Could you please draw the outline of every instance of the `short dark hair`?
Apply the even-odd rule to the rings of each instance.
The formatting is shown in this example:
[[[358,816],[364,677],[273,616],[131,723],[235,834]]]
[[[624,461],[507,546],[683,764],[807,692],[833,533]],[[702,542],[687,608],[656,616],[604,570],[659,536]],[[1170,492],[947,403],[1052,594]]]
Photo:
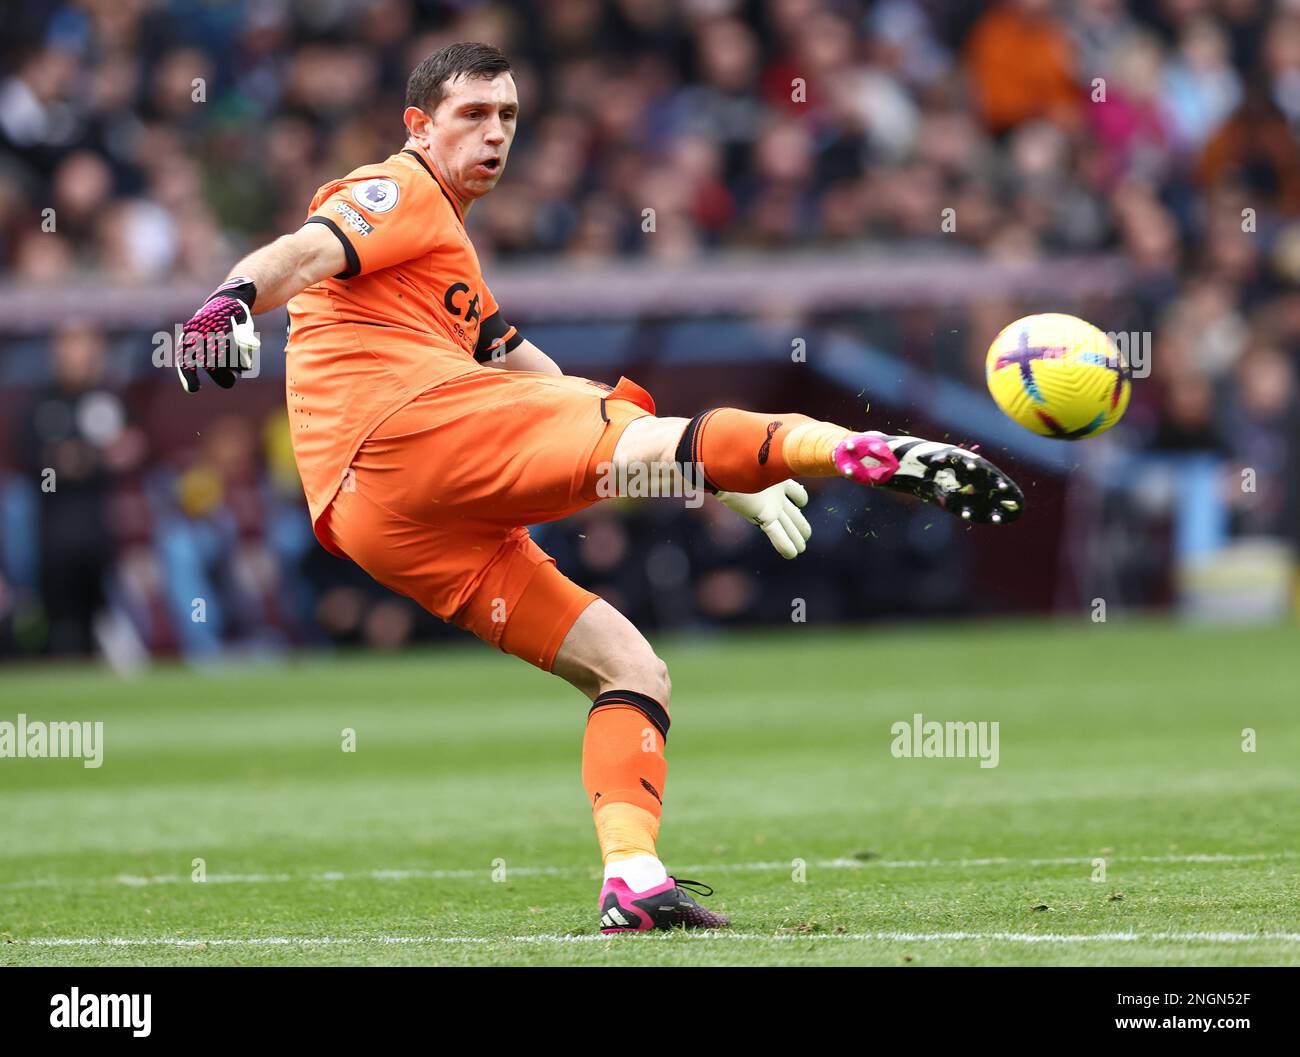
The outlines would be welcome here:
[[[431,115],[445,96],[445,87],[448,81],[462,75],[471,78],[491,79],[511,69],[509,61],[499,49],[489,43],[465,42],[448,45],[424,59],[411,74],[407,84],[406,105],[416,107]]]

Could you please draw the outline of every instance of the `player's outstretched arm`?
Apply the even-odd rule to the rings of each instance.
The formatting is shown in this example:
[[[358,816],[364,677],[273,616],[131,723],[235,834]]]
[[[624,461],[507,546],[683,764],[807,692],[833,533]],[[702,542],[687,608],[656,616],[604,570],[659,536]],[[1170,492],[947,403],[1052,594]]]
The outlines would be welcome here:
[[[246,256],[183,327],[175,358],[178,375],[185,392],[193,393],[199,389],[198,367],[202,365],[219,387],[231,388],[239,374],[252,367],[252,357],[261,345],[250,318],[284,304],[302,290],[347,268],[343,247],[335,235],[321,224],[307,224],[296,232],[284,236]]]
[[[249,254],[232,269],[231,275],[248,277],[257,287],[256,306],[251,306],[253,314],[261,314],[284,304],[306,288],[329,277],[343,272],[347,267],[344,249],[338,238],[323,224],[308,223],[293,233],[285,235]]]

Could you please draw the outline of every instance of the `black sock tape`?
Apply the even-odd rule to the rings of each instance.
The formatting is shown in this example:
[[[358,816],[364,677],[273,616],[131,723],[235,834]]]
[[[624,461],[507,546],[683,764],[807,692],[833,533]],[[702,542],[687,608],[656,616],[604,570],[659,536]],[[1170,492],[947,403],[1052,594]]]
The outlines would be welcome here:
[[[589,719],[596,710],[609,705],[629,705],[642,712],[658,731],[666,743],[670,721],[669,715],[662,705],[646,695],[631,690],[610,690],[602,693],[595,699],[589,713]]]
[[[700,449],[702,429],[705,421],[718,408],[714,408],[693,417],[684,429],[675,454],[675,461],[682,476],[690,483],[698,483],[709,492],[716,493],[720,490],[710,482],[704,472]],[[696,481],[697,476],[701,479]]]

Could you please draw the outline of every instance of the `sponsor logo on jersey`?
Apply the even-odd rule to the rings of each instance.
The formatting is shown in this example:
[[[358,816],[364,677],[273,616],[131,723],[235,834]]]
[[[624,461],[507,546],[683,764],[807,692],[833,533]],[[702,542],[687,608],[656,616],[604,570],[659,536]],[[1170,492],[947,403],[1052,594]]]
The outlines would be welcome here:
[[[480,303],[479,295],[475,293],[468,297],[463,296],[471,293],[469,286],[462,282],[457,282],[450,285],[444,293],[444,305],[448,312],[454,316],[464,318],[467,323],[473,323],[481,318]]]
[[[344,202],[335,202],[332,206],[333,210],[341,215],[347,223],[362,236],[366,236],[373,231],[373,225],[369,222],[356,210]]]
[[[396,206],[399,196],[399,188],[394,180],[386,178],[375,178],[354,186],[352,190],[352,195],[357,204],[369,212],[379,214],[388,212]]]

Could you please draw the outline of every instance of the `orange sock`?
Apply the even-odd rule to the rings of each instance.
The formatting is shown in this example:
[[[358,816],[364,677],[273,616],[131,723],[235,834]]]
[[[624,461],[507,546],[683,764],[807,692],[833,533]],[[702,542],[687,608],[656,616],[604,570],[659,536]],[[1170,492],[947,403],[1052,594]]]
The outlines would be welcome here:
[[[665,709],[648,696],[633,691],[611,690],[598,695],[590,711],[583,743],[582,780],[592,805],[603,861],[608,862],[636,855],[655,855],[667,766],[663,748],[670,720]]]
[[[831,455],[835,446],[853,431],[797,413],[775,415],[750,412],[732,408],[717,408],[694,417],[684,430],[676,454],[677,463],[701,465],[707,484],[717,490],[753,493],[790,477],[831,476],[838,474]]]
[[[656,845],[660,819],[652,813],[633,804],[621,802],[611,802],[594,810],[593,815],[603,862],[609,863],[646,855],[657,857]]]

